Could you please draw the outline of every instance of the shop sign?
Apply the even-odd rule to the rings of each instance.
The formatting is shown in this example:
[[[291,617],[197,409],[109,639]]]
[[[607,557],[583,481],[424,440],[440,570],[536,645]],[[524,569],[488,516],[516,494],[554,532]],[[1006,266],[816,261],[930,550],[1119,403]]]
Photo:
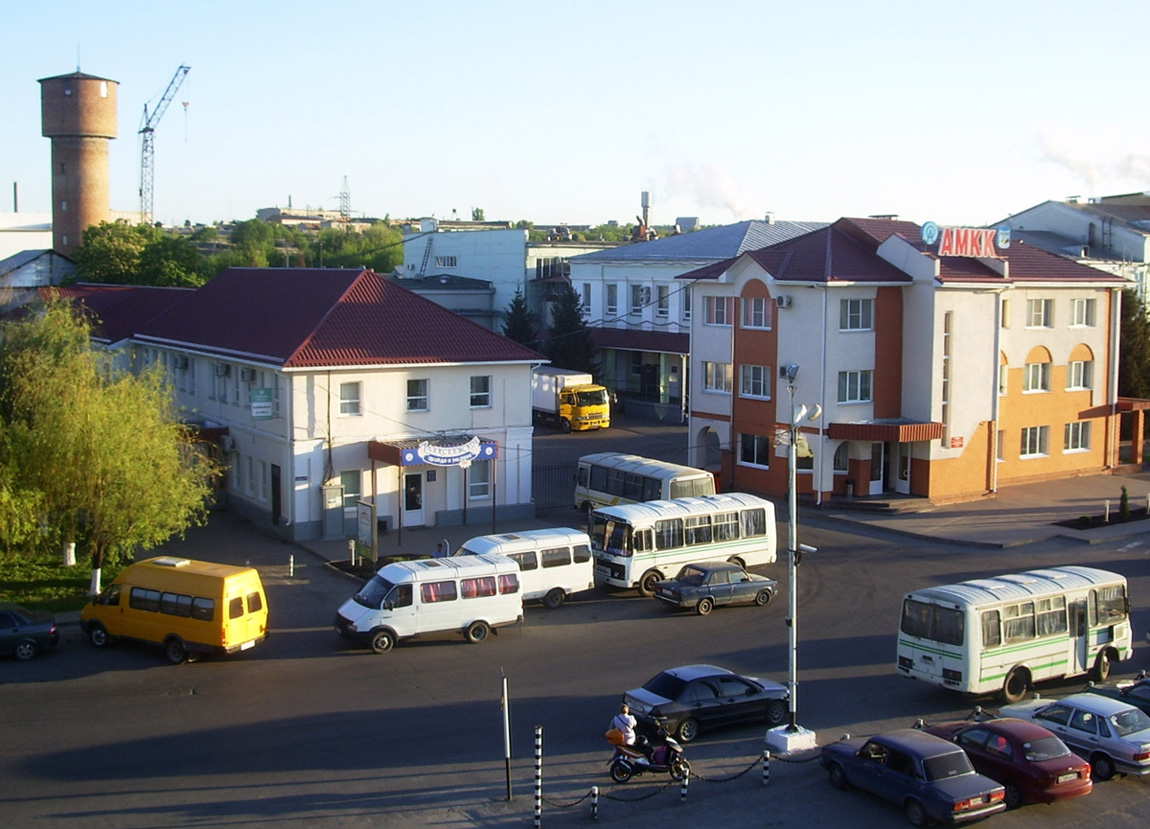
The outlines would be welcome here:
[[[488,460],[495,459],[497,444],[493,442],[481,441],[477,435],[463,442],[449,442],[444,440],[432,441],[421,441],[416,447],[402,449],[401,460],[403,466],[420,465],[428,464],[438,466],[457,466],[468,467],[474,460]]]
[[[273,389],[269,388],[254,388],[250,390],[251,408],[251,418],[255,420],[273,419]]]
[[[994,229],[954,227],[941,227],[932,222],[926,222],[921,229],[922,240],[929,246],[938,243],[938,256],[952,256],[990,258],[998,255],[996,250],[1007,249],[1010,244],[1010,227]]]

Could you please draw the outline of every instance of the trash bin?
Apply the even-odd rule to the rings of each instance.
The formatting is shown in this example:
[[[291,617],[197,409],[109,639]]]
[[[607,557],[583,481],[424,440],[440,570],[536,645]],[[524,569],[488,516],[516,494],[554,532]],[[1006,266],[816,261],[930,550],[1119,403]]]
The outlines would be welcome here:
[[[854,498],[854,484],[853,480],[848,479],[845,483],[845,497],[849,499]]]

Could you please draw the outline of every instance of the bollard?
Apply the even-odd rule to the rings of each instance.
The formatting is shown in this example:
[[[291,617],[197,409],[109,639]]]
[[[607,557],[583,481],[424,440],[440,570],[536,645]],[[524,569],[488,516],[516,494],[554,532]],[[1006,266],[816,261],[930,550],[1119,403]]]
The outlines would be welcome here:
[[[535,726],[535,790],[534,813],[534,825],[535,829],[539,829],[541,825],[542,791],[542,726]]]
[[[1110,501],[1107,499],[1105,502],[1105,522],[1109,524],[1110,518]]]
[[[762,780],[763,786],[768,786],[770,781],[770,750],[764,750],[762,759],[763,765]]]
[[[592,786],[591,791],[591,820],[597,820],[598,816],[598,805],[599,791],[598,786]]]
[[[689,777],[691,775],[687,774],[682,779],[680,785],[680,802],[685,802],[687,797],[687,793]]]
[[[294,554],[289,554],[289,578],[294,578]]]

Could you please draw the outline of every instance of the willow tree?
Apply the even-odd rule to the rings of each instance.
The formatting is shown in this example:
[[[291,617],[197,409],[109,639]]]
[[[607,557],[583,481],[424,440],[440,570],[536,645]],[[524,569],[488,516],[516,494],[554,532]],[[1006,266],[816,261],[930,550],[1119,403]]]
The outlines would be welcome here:
[[[36,519],[43,541],[56,545],[71,543],[91,561],[93,593],[99,590],[102,567],[130,560],[137,549],[148,550],[206,520],[208,499],[219,469],[196,445],[192,431],[180,421],[159,368],[136,374],[116,369],[109,354],[92,348],[89,322],[65,303],[53,302],[43,312],[5,326],[0,344],[0,409],[5,431],[0,462],[20,488],[8,499],[10,512],[22,505],[37,511],[34,516],[22,515],[21,520]]]

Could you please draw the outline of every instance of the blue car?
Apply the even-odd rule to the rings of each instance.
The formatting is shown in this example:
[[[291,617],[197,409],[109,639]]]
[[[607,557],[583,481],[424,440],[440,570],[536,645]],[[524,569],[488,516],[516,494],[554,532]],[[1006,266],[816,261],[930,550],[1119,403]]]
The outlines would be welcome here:
[[[859,788],[899,805],[912,825],[919,827],[935,822],[952,825],[981,819],[1005,810],[1004,787],[975,771],[963,750],[951,742],[916,729],[899,729],[867,738],[847,739],[824,746],[820,760],[832,786],[839,789]]]

